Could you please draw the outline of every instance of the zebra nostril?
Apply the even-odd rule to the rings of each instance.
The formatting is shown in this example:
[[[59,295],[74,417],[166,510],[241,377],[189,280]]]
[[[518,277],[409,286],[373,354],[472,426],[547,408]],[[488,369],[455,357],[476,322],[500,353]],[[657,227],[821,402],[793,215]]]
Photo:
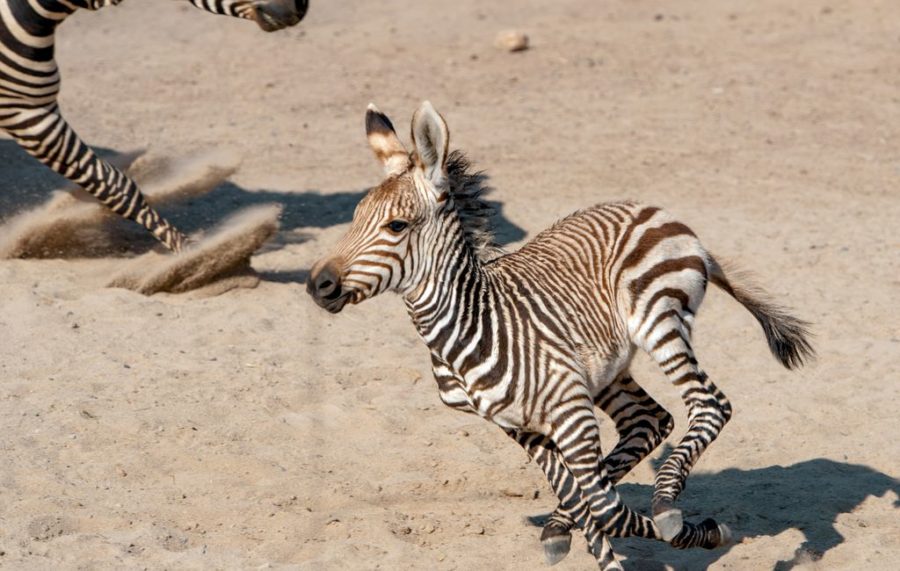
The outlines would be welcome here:
[[[318,292],[320,296],[327,299],[331,299],[334,294],[339,291],[334,282],[329,280],[322,281],[318,285]]]
[[[339,280],[335,274],[331,269],[326,267],[313,279],[312,288],[313,292],[316,297],[331,301],[341,296],[341,289]]]

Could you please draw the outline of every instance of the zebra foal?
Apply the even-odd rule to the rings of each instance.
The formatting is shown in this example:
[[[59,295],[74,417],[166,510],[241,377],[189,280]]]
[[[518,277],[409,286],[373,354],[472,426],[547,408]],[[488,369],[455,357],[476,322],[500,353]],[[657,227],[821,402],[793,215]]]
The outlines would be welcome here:
[[[502,254],[495,248],[489,225],[489,210],[481,198],[483,176],[473,173],[461,152],[449,153],[449,133],[444,120],[427,101],[416,111],[412,123],[413,153],[404,148],[389,119],[371,105],[365,118],[369,142],[387,177],[360,201],[349,230],[330,255],[315,263],[306,287],[317,303],[333,314],[387,290],[402,294],[417,332],[430,349],[433,372],[444,404],[491,420],[526,449],[543,471],[560,502],[541,535],[548,560],[553,564],[568,553],[571,527],[580,526],[601,569],[620,569],[607,537],[635,536],[666,541],[677,547],[717,547],[729,541],[728,528],[709,519],[697,524],[685,522],[674,504],[693,465],[731,417],[731,404],[698,365],[691,344],[692,322],[710,281],[727,292],[751,312],[761,324],[772,352],[787,369],[799,365],[814,353],[805,336],[805,324],[769,302],[759,293],[732,282],[690,229],[658,208],[629,202],[604,204],[582,210],[556,223],[514,253]],[[659,470],[655,480],[651,519],[632,511],[619,497],[613,485],[664,439],[673,427],[672,417],[629,375],[629,366],[637,347],[647,352],[681,393],[689,412],[689,428]],[[602,456],[595,405],[614,420],[620,440],[607,456]]]
[[[142,225],[170,250],[177,252],[184,247],[185,237],[148,204],[135,183],[119,170],[101,159],[80,139],[61,114],[57,101],[60,85],[60,76],[54,56],[55,31],[58,25],[78,9],[98,10],[106,6],[119,4],[122,0],[0,0],[0,128],[14,138],[25,151],[56,172],[82,188],[115,213]],[[299,23],[308,8],[308,0],[187,0],[196,7],[211,13],[253,20],[265,31],[274,31]]]

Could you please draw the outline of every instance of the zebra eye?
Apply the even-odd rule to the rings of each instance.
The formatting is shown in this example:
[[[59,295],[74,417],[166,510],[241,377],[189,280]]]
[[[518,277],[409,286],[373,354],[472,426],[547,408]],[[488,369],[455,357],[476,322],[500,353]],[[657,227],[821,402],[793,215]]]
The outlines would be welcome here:
[[[389,230],[394,233],[399,233],[408,227],[408,222],[398,219],[390,222],[386,225]]]

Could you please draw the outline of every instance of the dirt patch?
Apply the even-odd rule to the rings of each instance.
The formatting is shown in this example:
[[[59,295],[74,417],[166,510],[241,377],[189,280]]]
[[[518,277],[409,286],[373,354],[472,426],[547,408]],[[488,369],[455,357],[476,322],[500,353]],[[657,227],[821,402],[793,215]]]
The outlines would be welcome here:
[[[76,527],[72,521],[67,518],[56,516],[43,516],[34,519],[28,524],[27,531],[29,539],[36,541],[48,541],[64,535],[76,532]]]

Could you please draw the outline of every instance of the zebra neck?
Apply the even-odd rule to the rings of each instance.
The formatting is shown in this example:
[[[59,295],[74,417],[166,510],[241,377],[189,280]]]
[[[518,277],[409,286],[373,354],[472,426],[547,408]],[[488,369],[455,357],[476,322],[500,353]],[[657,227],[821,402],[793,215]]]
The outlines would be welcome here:
[[[457,248],[447,248],[420,290],[405,298],[409,314],[419,334],[434,354],[452,366],[459,356],[461,348],[478,346],[483,334],[482,325],[489,311],[488,303],[490,283],[480,261],[467,244],[463,243]]]

